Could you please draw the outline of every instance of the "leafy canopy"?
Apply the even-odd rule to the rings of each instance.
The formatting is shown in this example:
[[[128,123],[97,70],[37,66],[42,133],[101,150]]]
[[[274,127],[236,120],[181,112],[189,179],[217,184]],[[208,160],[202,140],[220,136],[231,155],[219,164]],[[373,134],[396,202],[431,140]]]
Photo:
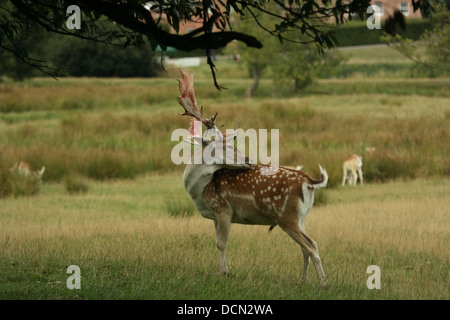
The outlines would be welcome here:
[[[234,12],[244,18],[253,19],[255,26],[263,27],[265,31],[283,41],[299,42],[289,38],[290,31],[298,31],[306,37],[306,42],[315,43],[320,50],[334,46],[335,40],[330,30],[326,27],[328,23],[342,24],[354,14],[363,17],[371,0],[156,0],[152,1],[142,0],[12,0],[0,0],[0,48],[12,53],[25,62],[49,74],[53,72],[43,61],[29,57],[26,49],[21,46],[19,40],[30,35],[32,30],[43,27],[46,31],[119,46],[142,45],[146,36],[153,49],[159,46],[164,50],[170,47],[185,51],[200,49],[205,50],[215,83],[218,88],[214,71],[214,64],[211,58],[211,50],[225,47],[232,41],[236,40],[254,48],[262,48],[261,40],[248,34],[234,31],[231,15]],[[66,9],[73,4],[80,8],[82,17],[81,29],[68,30],[66,23],[68,16]],[[432,3],[440,0],[411,0],[415,10],[421,10],[424,15],[431,13]],[[197,27],[186,33],[180,33],[180,25],[187,22],[198,22]],[[265,16],[270,16],[276,19],[274,26],[264,27],[260,24],[260,19]],[[169,25],[174,31],[164,28],[165,23]]]

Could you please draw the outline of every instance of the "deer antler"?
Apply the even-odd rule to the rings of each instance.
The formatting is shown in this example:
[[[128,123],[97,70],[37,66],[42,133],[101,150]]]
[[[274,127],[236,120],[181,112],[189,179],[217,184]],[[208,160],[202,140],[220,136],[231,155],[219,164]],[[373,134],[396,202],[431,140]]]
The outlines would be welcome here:
[[[198,120],[202,122],[209,129],[216,128],[215,122],[218,112],[212,117],[208,119],[203,116],[201,111],[199,111],[196,101],[194,89],[194,74],[191,74],[180,68],[182,79],[177,79],[179,82],[179,88],[181,95],[178,99],[180,105],[184,108],[185,112],[179,115],[187,115],[193,117]]]
[[[197,144],[201,144],[196,140],[198,139],[202,139],[202,136],[201,127],[195,126],[195,120],[196,119],[192,118],[190,124],[189,130],[189,134],[190,140],[187,140],[183,139],[184,141],[194,145]]]

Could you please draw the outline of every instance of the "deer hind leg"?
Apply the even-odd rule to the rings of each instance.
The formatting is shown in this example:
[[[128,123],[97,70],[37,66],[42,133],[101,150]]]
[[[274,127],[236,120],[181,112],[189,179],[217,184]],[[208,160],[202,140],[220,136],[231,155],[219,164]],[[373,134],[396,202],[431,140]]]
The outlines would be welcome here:
[[[307,269],[309,265],[309,259],[311,259],[313,263],[321,286],[327,289],[328,284],[322,265],[321,260],[319,255],[317,243],[307,235],[305,231],[298,225],[284,225],[284,226],[280,224],[280,227],[293,239],[301,246],[304,257],[303,282],[306,282],[307,278]]]
[[[358,176],[356,170],[352,170],[352,185],[355,186],[356,186],[358,178]]]
[[[360,184],[363,185],[363,176],[362,169],[360,168],[358,168],[358,172],[360,181]]]
[[[310,257],[308,252],[305,248],[301,247],[303,255],[303,262],[302,279],[302,283],[305,284],[307,283],[308,271],[310,261]]]
[[[218,270],[219,274],[225,275],[229,272],[226,260],[226,250],[230,231],[231,227],[231,216],[224,214],[219,214],[214,221],[215,228],[216,234],[216,245],[219,251],[219,259]]]
[[[350,169],[347,173],[347,177],[348,183],[349,186],[353,186],[354,176],[353,177],[353,173]]]
[[[303,256],[303,260],[302,279],[302,283],[305,284],[307,283],[308,274],[308,270],[310,262],[310,258],[309,254],[307,250],[301,246],[301,248]],[[304,219],[305,217],[304,217],[300,219],[300,228],[303,230],[305,230],[304,225]]]

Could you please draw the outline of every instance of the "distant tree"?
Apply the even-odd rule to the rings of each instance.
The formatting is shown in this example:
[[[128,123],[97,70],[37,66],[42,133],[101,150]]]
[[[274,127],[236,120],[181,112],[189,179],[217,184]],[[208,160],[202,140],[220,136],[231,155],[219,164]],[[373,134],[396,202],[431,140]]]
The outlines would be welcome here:
[[[53,42],[53,45],[57,44],[57,48],[53,50],[52,55],[49,59],[52,65],[64,67],[64,74],[72,76],[111,77],[149,77],[156,76],[159,72],[159,63],[155,55],[148,44],[138,47],[130,47],[124,48],[111,46],[101,43],[85,41],[75,38],[64,38],[58,37],[57,42]]]
[[[21,80],[40,73],[37,69],[31,67],[27,64],[23,62],[20,56],[14,55],[0,47],[0,76],[7,76],[15,80]],[[46,39],[47,33],[43,29],[30,32],[29,36],[17,40],[18,44],[28,52],[40,57],[42,59],[45,55],[44,43]],[[35,63],[43,63],[44,61],[40,60]]]
[[[413,61],[419,63],[420,68],[425,69],[429,75],[450,74],[450,14],[448,9],[444,6],[439,6],[437,12],[433,18],[436,22],[435,27],[431,30],[426,30],[422,35],[418,41],[416,41],[396,35],[395,37],[386,37],[385,39],[389,45]]]
[[[2,80],[1,76],[6,76],[11,78],[14,80],[22,80],[32,75],[35,70],[29,67],[29,65],[23,63],[20,59],[13,55],[12,55],[5,51],[0,51],[0,83]]]
[[[248,70],[250,76],[253,80],[247,88],[245,95],[247,97],[253,96],[259,86],[260,80],[266,70],[268,70],[274,59],[277,51],[277,47],[281,45],[277,38],[267,36],[266,27],[274,24],[275,19],[272,17],[267,15],[259,18],[258,22],[261,27],[255,29],[254,20],[252,19],[243,19],[238,15],[234,15],[233,17],[235,29],[240,32],[251,35],[260,40],[264,48],[261,50],[254,50],[254,48],[249,47],[243,43],[238,43],[236,49],[240,57],[241,63],[245,64]]]
[[[328,50],[321,52],[317,50],[317,46],[312,43],[308,43],[308,39],[299,32],[290,36],[289,40],[285,40],[274,37],[264,37],[266,27],[272,25],[277,21],[273,17],[267,16],[260,18],[258,22],[261,28],[255,28],[252,20],[236,18],[235,24],[236,30],[250,34],[261,39],[264,46],[263,50],[255,50],[240,43],[237,47],[243,63],[245,63],[253,80],[246,90],[245,97],[253,96],[258,87],[261,77],[266,70],[270,70],[270,74],[274,81],[275,86],[279,87],[293,84],[293,93],[297,94],[302,89],[311,84],[318,75],[331,70],[341,62],[343,56],[338,53]]]
[[[274,60],[271,68],[275,85],[279,87],[286,86],[292,86],[292,93],[297,94],[306,87],[312,84],[315,79],[321,74],[332,74],[334,69],[343,61],[343,56],[337,50],[326,50],[323,54],[319,54],[316,47],[310,44],[299,47],[286,42],[281,48]]]

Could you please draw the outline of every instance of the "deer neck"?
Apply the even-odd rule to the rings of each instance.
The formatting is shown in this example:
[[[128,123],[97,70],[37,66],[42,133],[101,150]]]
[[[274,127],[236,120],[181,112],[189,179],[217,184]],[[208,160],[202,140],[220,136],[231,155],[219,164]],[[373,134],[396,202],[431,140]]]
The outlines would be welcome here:
[[[214,176],[214,173],[223,168],[222,166],[213,164],[209,165],[203,164],[188,164],[185,170],[183,180],[184,186],[190,197],[194,203],[199,213],[206,218],[214,219],[214,213],[210,212],[204,200],[203,195],[205,189],[211,182]]]
[[[203,192],[206,187],[212,180],[215,172],[223,168],[222,166],[213,164],[209,165],[203,164],[188,164],[185,170],[183,180],[185,189],[189,194],[194,201],[198,201],[202,199]]]

